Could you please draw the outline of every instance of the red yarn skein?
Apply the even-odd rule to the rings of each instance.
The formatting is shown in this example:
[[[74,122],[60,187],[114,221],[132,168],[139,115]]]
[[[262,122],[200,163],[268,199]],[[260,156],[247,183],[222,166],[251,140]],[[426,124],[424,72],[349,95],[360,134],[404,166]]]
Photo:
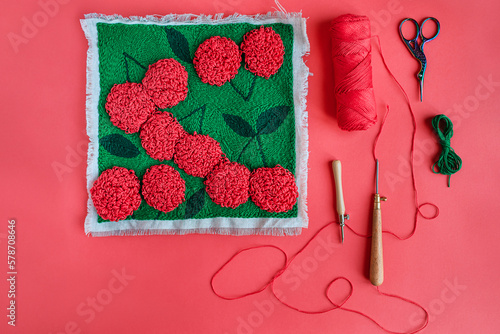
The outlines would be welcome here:
[[[342,130],[350,131],[367,129],[376,123],[377,117],[376,107],[373,89],[371,59],[371,34],[369,17],[347,14],[338,17],[331,22],[330,32],[332,41],[332,56],[334,75],[335,94],[337,105],[337,115],[339,126]]]

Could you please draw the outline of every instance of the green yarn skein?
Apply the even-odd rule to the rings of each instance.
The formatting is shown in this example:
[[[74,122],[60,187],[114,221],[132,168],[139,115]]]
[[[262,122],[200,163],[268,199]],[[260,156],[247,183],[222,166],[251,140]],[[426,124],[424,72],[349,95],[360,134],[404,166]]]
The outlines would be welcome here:
[[[441,114],[435,116],[432,120],[432,125],[439,139],[440,144],[442,148],[438,161],[435,162],[432,167],[432,171],[437,174],[448,175],[448,187],[450,187],[450,183],[451,175],[459,171],[462,166],[462,159],[458,156],[450,145],[450,141],[453,134],[453,124],[449,118],[445,115]],[[442,126],[439,125],[443,122]]]

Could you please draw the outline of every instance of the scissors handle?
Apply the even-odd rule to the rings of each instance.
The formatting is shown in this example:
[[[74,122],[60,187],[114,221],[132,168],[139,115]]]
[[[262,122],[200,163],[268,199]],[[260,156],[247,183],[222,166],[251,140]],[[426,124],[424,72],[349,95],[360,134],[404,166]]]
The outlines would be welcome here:
[[[412,43],[417,44],[418,37],[420,37],[422,41],[421,46],[422,51],[425,43],[434,39],[437,37],[440,31],[440,23],[436,18],[432,17],[427,17],[429,18],[424,19],[420,26],[417,21],[411,18],[406,18],[400,23],[399,30],[400,35],[405,44]],[[416,29],[416,34],[414,38],[410,39],[405,38],[403,34],[402,29],[403,25],[406,21],[410,21],[415,25]],[[436,32],[432,37],[425,37],[423,34],[423,25],[429,20],[434,21],[437,27]]]
[[[440,24],[438,20],[436,18],[432,17],[429,17],[425,19],[420,26],[420,36],[423,42],[424,43],[432,40],[436,38],[438,35],[440,31]],[[428,38],[423,35],[423,28],[424,24],[429,20],[430,20],[434,21],[437,27],[436,29],[436,33],[431,37]]]
[[[399,26],[399,33],[401,38],[405,43],[409,43],[412,42],[416,43],[418,38],[420,34],[420,29],[419,25],[417,21],[411,18],[404,18],[406,19],[402,20]],[[413,23],[415,25],[416,29],[416,34],[414,38],[410,39],[406,39],[403,34],[402,29],[404,23],[406,22],[409,21]]]

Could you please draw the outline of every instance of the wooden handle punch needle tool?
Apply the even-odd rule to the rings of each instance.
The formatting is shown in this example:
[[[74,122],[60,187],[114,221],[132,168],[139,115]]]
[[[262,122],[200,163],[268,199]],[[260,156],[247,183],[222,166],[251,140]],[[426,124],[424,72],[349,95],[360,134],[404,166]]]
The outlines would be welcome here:
[[[383,264],[382,230],[382,224],[381,209],[380,202],[388,199],[385,197],[381,197],[379,193],[378,183],[379,177],[379,162],[377,158],[376,163],[376,192],[374,196],[372,235],[371,247],[370,270],[370,280],[373,285],[378,286],[382,284],[384,279]]]
[[[336,192],[336,204],[337,212],[339,216],[339,220],[341,231],[341,236],[342,244],[344,241],[344,232],[345,220],[349,220],[349,215],[345,215],[345,208],[342,188],[341,171],[341,164],[340,160],[334,160],[332,163],[332,167],[334,176]]]

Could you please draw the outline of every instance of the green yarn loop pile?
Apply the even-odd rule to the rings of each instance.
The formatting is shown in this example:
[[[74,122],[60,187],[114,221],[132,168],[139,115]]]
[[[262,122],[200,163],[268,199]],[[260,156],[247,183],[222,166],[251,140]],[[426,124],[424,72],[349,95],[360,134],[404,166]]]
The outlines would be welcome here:
[[[128,134],[113,125],[105,108],[107,96],[115,84],[130,82],[141,83],[149,66],[161,59],[172,58],[182,64],[188,73],[188,96],[181,102],[172,108],[161,110],[171,112],[187,132],[205,134],[216,140],[229,160],[241,163],[251,170],[279,165],[296,174],[295,104],[293,55],[294,51],[294,29],[292,25],[277,22],[264,25],[273,29],[281,37],[285,50],[283,64],[277,73],[268,79],[257,77],[245,68],[244,61],[240,66],[238,73],[231,81],[219,87],[202,82],[193,65],[193,57],[200,44],[212,36],[227,37],[240,46],[246,33],[261,26],[247,23],[209,24],[183,24],[175,25],[104,23],[97,23],[99,62],[99,86],[98,122],[99,146],[98,159],[99,173],[116,166],[134,170],[137,176],[142,179],[147,169],[154,165],[167,164],[177,170],[186,184],[185,201],[174,210],[164,213],[157,210],[143,201],[131,219],[138,221],[155,221],[159,224],[177,224],[186,219],[212,219],[220,217],[240,219],[251,218],[272,218],[285,219],[298,217],[298,204],[286,212],[269,212],[261,209],[250,200],[234,209],[215,204],[205,192],[204,178],[188,175],[171,160],[160,162],[149,156],[144,149],[138,133]],[[99,217],[98,223],[108,222]]]

